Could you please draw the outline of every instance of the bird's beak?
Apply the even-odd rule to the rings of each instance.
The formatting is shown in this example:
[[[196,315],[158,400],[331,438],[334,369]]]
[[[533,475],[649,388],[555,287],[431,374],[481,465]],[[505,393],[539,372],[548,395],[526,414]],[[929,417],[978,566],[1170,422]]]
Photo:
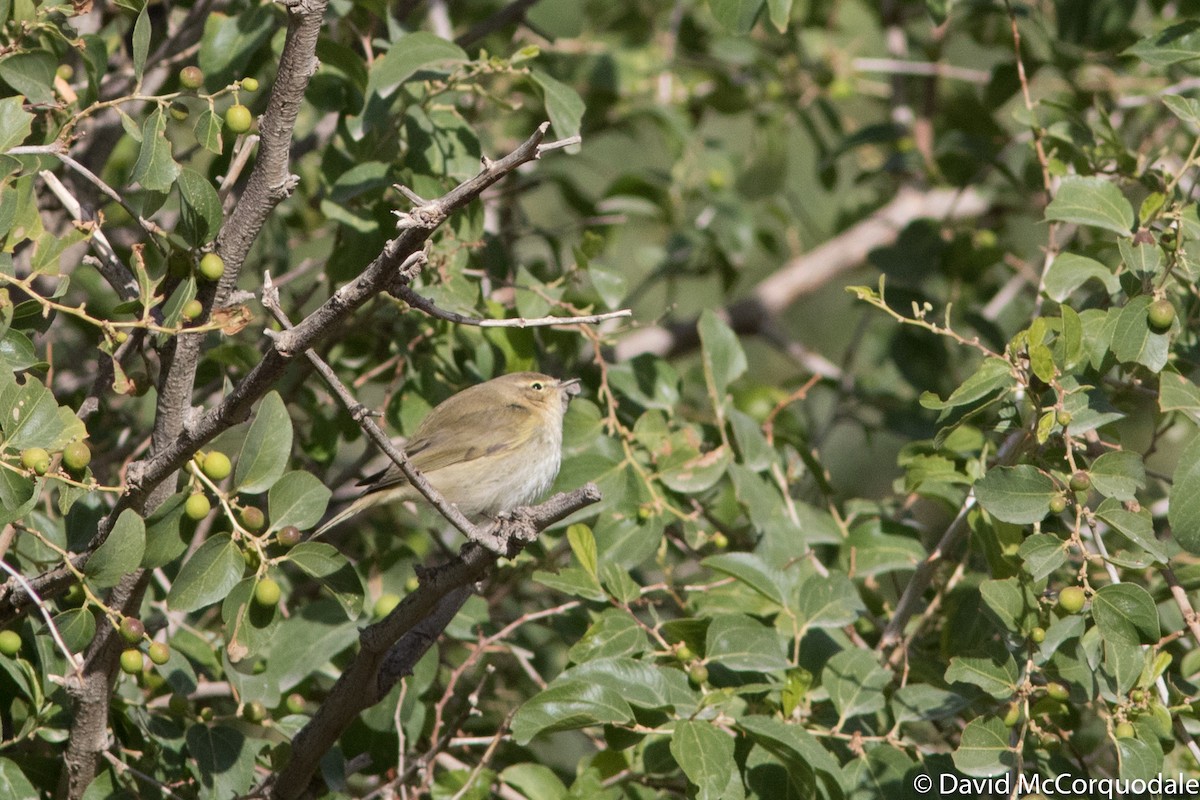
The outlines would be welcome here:
[[[580,383],[578,378],[575,378],[559,382],[559,389],[564,392],[570,397],[581,393]]]

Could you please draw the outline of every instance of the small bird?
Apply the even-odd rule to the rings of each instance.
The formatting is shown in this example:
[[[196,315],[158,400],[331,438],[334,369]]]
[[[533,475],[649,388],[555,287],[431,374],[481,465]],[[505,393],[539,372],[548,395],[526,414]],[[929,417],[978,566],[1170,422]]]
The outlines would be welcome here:
[[[550,488],[561,464],[562,423],[570,398],[580,392],[578,378],[563,381],[535,372],[520,372],[504,375],[460,391],[435,407],[420,424],[405,448],[410,461],[441,494],[467,517],[496,516],[532,501]],[[387,469],[361,482],[369,485],[364,494],[319,529],[311,538],[316,538],[353,515],[378,504],[423,498],[394,464]]]

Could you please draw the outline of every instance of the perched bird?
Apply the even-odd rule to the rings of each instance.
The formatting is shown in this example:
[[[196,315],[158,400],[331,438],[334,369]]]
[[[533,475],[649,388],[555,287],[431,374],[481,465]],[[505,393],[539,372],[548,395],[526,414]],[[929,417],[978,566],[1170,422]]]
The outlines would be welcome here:
[[[435,407],[420,424],[405,448],[411,463],[451,503],[467,517],[495,516],[535,500],[551,486],[561,464],[562,422],[570,397],[580,393],[578,378],[563,381],[532,371],[504,375],[460,391]],[[363,510],[379,504],[422,498],[396,465],[362,481],[369,485],[362,496],[320,528],[311,538],[319,537],[331,528]]]

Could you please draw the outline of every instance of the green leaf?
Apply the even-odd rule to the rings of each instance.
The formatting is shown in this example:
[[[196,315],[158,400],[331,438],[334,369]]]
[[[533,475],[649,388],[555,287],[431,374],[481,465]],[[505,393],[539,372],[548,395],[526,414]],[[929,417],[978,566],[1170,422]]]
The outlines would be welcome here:
[[[737,725],[754,739],[756,743],[773,753],[793,769],[799,768],[815,770],[826,778],[827,788],[831,784],[834,789],[831,796],[840,796],[842,771],[838,762],[828,750],[799,724],[790,724],[773,717],[746,714],[737,718]]]
[[[205,73],[208,85],[224,85],[233,79],[247,74],[246,69],[261,47],[284,23],[281,14],[269,5],[252,6],[234,16],[216,12],[206,15],[204,22],[204,31],[198,55],[198,65]]]
[[[560,569],[556,574],[541,570],[535,571],[532,576],[533,580],[553,590],[584,599],[596,601],[605,599],[605,594],[596,578],[582,569],[569,567]]]
[[[839,652],[827,661],[822,674],[821,681],[842,721],[854,716],[872,713],[881,709],[887,704],[883,691],[892,681],[892,672],[879,664],[875,654],[867,650],[854,649]]]
[[[1117,747],[1119,770],[1119,778],[1124,781],[1148,781],[1161,776],[1163,769],[1163,759],[1161,750],[1157,750],[1147,743],[1138,738],[1121,738],[1117,740]]]
[[[784,655],[782,643],[776,631],[743,614],[726,614],[713,617],[707,632],[705,653],[708,661],[717,663],[734,672],[748,671],[768,672],[787,668],[788,663]]]
[[[285,474],[272,484],[268,492],[268,509],[270,521],[270,530],[275,531],[289,525],[305,530],[314,527],[319,523],[327,508],[332,492],[316,477],[306,471],[292,471]]]
[[[144,520],[131,509],[126,509],[120,514],[103,544],[90,556],[84,568],[84,572],[93,586],[103,588],[114,586],[127,574],[137,569],[142,561],[146,543],[146,532]]]
[[[1134,501],[1137,490],[1145,487],[1146,477],[1144,464],[1140,455],[1130,451],[1110,451],[1099,456],[1090,466],[1088,471],[1092,479],[1093,487],[1102,495],[1124,501]]]
[[[1182,548],[1193,554],[1200,554],[1200,436],[1194,436],[1180,455],[1174,472],[1168,514],[1168,519],[1174,537]]]
[[[734,773],[734,739],[707,721],[680,720],[675,725],[670,744],[670,751],[691,784],[696,787],[695,797],[699,800],[721,800],[727,796],[726,789]]]
[[[184,168],[180,171],[177,183],[181,199],[181,213],[178,231],[185,241],[195,249],[214,240],[223,220],[222,206],[216,190],[208,180],[197,172],[189,168]]]
[[[576,664],[601,658],[613,658],[639,654],[646,649],[646,635],[635,619],[623,610],[615,609],[606,609],[584,634],[568,651],[568,658]]]
[[[726,32],[737,35],[747,34],[752,29],[756,19],[764,4],[764,0],[709,0],[709,7],[714,17]]]
[[[1050,499],[1058,492],[1051,478],[1030,465],[1024,464],[1013,467],[996,467],[988,471],[974,486],[976,496],[982,507],[998,519],[1016,524],[1029,524],[1040,521],[1048,512]]]
[[[1157,608],[1153,599],[1147,591],[1136,584],[1122,583],[1101,587],[1093,597],[1091,611],[1101,635],[1104,640],[1126,645],[1152,644],[1157,643],[1161,635]]]
[[[83,653],[94,638],[96,630],[96,619],[90,608],[84,607],[69,609],[56,614],[52,618],[68,649],[75,654]]]
[[[1172,113],[1185,122],[1200,126],[1200,101],[1178,95],[1168,94],[1162,96],[1163,103]]]
[[[36,503],[43,481],[34,481],[16,472],[0,468],[0,526],[4,526],[22,517],[30,511]]]
[[[135,83],[140,86],[144,73],[145,62],[148,54],[152,30],[148,14],[150,3],[146,2],[142,7],[135,21],[132,34],[132,55]]]
[[[24,110],[22,99],[18,97],[0,98],[0,153],[21,144],[31,133],[34,116],[28,112]],[[5,231],[0,231],[1,236]]]
[[[922,683],[912,683],[896,690],[892,695],[891,702],[892,715],[898,725],[902,723],[942,719],[954,715],[970,704],[968,699],[961,694]]]
[[[139,183],[147,190],[165,193],[170,190],[179,174],[180,168],[173,158],[171,144],[165,134],[167,123],[166,115],[162,108],[158,108],[147,117],[142,130],[142,140],[137,160],[130,176],[130,183]]]
[[[10,798],[35,798],[41,796],[22,772],[16,762],[8,758],[0,757],[0,796]]]
[[[221,533],[213,536],[203,543],[183,565],[167,596],[168,607],[173,611],[186,612],[193,611],[223,599],[240,580],[245,569],[245,564],[240,550],[227,533]]]
[[[364,594],[361,580],[345,556],[332,546],[322,542],[304,542],[291,549],[285,558],[307,574],[315,579],[333,594],[350,619],[355,619],[361,614]]]
[[[531,69],[530,75],[534,83],[539,89],[554,132],[558,138],[567,138],[579,134],[581,121],[585,108],[583,100],[574,88],[557,80],[540,69]]]
[[[1162,258],[1162,251],[1157,243],[1143,243],[1135,244],[1131,239],[1123,239],[1118,242],[1118,249],[1126,266],[1135,273],[1147,279],[1153,278],[1161,272]]]
[[[1174,411],[1185,411],[1190,413],[1194,420],[1200,413],[1200,387],[1182,375],[1172,369],[1164,369],[1159,376],[1159,407],[1163,412]]]
[[[729,575],[758,592],[768,599],[781,606],[785,604],[783,586],[786,580],[783,574],[767,565],[759,556],[751,553],[729,553],[711,556],[702,560],[701,565]]]
[[[780,33],[786,32],[793,4],[793,0],[767,0],[768,12],[771,23],[773,24]]]
[[[1045,214],[1046,219],[1099,227],[1126,236],[1130,235],[1134,222],[1134,213],[1132,207],[1116,186],[1105,178],[1095,177],[1069,176],[1064,178],[1055,197],[1047,207]]]
[[[24,375],[24,383],[17,383],[15,375],[9,371],[0,371],[0,429],[4,435],[3,443],[6,448],[21,450],[32,447],[42,447],[51,452],[60,450],[71,441],[84,439],[87,435],[86,427],[69,408],[58,405],[52,393],[36,378],[30,375]]]
[[[748,366],[745,354],[736,334],[711,309],[705,309],[701,314],[698,324],[706,384],[715,405],[722,404],[730,384],[744,373]]]
[[[971,721],[963,730],[959,744],[952,756],[955,767],[961,772],[974,777],[989,777],[999,775],[1012,769],[1015,763],[1015,754],[1009,744],[1009,730],[1000,719],[993,717],[980,717]]]
[[[614,657],[592,660],[573,667],[556,678],[552,686],[560,682],[571,681],[582,681],[602,686],[617,692],[631,705],[646,709],[672,710],[679,714],[690,714],[696,709],[697,695],[689,686],[683,672],[677,669],[624,657]]]
[[[977,370],[955,389],[944,402],[934,394],[928,392],[921,395],[920,402],[921,406],[932,410],[945,410],[961,406],[972,405],[993,395],[1002,390],[1006,391],[1016,387],[1016,381],[1012,374],[1012,366],[1003,358],[986,358],[980,364]]]
[[[569,526],[567,530],[567,539],[575,557],[585,571],[594,579],[597,575],[597,547],[595,537],[591,528],[585,524],[576,523]]]
[[[711,488],[725,475],[733,461],[733,455],[730,448],[722,444],[707,452],[699,453],[682,461],[675,458],[664,459],[659,476],[660,480],[673,491],[685,494],[698,494]],[[679,456],[686,456],[686,453],[680,452]]]
[[[1124,363],[1139,363],[1158,373],[1166,364],[1169,353],[1169,334],[1154,332],[1149,326],[1147,314],[1153,299],[1150,295],[1140,295],[1133,298],[1119,311],[1113,328],[1112,341],[1112,350],[1117,359]]]
[[[193,724],[188,727],[186,734],[187,749],[203,789],[200,796],[209,800],[214,800],[243,794],[250,788],[254,780],[255,757],[259,746],[246,741],[245,735],[238,730],[222,725]]]
[[[853,623],[866,611],[866,607],[855,585],[843,572],[832,572],[826,577],[814,575],[806,579],[800,586],[797,618],[805,629],[818,628],[839,628]]]
[[[457,45],[432,33],[417,31],[405,35],[394,43],[383,57],[372,64],[365,93],[368,99],[373,92],[384,98],[391,96],[398,87],[422,69],[435,64],[443,64],[447,62],[464,62],[469,60],[467,54]]]
[[[1016,691],[1019,671],[1016,663],[1012,656],[1006,649],[997,646],[987,655],[953,656],[945,673],[945,680],[950,683],[964,683],[976,686],[1000,701],[1011,697]]]
[[[1035,580],[1040,580],[1051,574],[1066,561],[1067,555],[1064,542],[1057,537],[1050,534],[1040,533],[1034,533],[1027,537],[1021,544],[1018,551],[1019,556],[1024,560],[1027,573]]]
[[[171,496],[158,507],[146,520],[145,547],[141,567],[152,569],[166,565],[184,553],[187,548],[190,537],[184,530],[183,521],[186,501],[190,493],[185,491]]]
[[[58,61],[49,50],[34,50],[27,52],[20,52],[0,59],[0,78],[20,94],[25,96],[31,103],[49,105],[57,103],[53,88],[53,82]]]
[[[1124,51],[1122,55],[1136,56],[1150,65],[1162,67],[1194,59],[1200,57],[1200,22],[1190,20],[1167,28],[1156,34],[1145,37]]]
[[[197,141],[203,148],[218,155],[222,153],[223,147],[223,140],[221,134],[224,120],[212,110],[207,108],[197,115],[194,130]]]
[[[1146,552],[1160,563],[1167,563],[1169,559],[1167,546],[1156,538],[1152,519],[1148,511],[1131,512],[1115,499],[1106,499],[1095,511],[1096,516]]]
[[[1018,579],[1014,577],[1001,580],[985,580],[980,585],[980,592],[986,608],[1000,625],[1001,630],[1011,634],[1018,634],[1027,628],[1031,616],[1035,619],[1039,606],[1037,599],[1029,588]]]
[[[254,601],[252,596],[258,580],[256,576],[250,576],[239,582],[222,603],[222,616],[226,630],[226,655],[232,663],[237,663],[252,655],[260,652],[269,644],[281,620],[281,615],[276,605],[264,606]]]
[[[263,397],[240,451],[234,476],[235,491],[253,494],[269,489],[285,470],[290,456],[293,438],[293,427],[284,402],[277,391],[272,390]]]
[[[524,745],[540,733],[577,729],[607,723],[625,724],[633,720],[632,710],[620,692],[599,684],[584,680],[569,680],[555,683],[528,700],[519,708],[512,721],[512,735],[517,744]]]

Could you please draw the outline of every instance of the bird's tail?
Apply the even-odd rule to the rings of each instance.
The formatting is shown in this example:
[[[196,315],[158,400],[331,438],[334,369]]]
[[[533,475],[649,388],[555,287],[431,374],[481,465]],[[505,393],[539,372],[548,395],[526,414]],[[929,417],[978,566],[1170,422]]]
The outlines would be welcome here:
[[[309,537],[307,541],[314,541],[336,526],[370,507],[390,499],[388,492],[368,492],[355,500],[326,522]]]

